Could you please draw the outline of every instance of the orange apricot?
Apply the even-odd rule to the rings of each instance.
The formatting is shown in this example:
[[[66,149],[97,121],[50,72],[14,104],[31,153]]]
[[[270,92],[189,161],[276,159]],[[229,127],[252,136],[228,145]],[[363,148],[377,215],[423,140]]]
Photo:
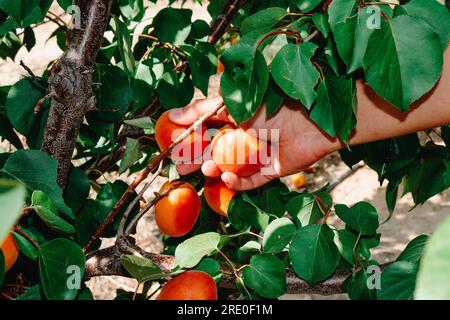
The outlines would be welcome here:
[[[17,260],[17,259],[19,255],[19,250],[15,241],[12,235],[13,234],[9,234],[3,241],[1,245],[1,250],[3,254],[5,261],[5,271],[6,271],[10,270]]]
[[[213,211],[221,215],[226,217],[228,212],[228,208],[231,200],[237,191],[229,189],[222,180],[221,178],[216,178],[206,177],[205,181],[203,194],[207,203]]]
[[[160,230],[165,234],[171,237],[180,237],[185,235],[191,231],[195,224],[199,216],[201,208],[201,204],[199,196],[193,186],[186,182],[178,181],[172,181],[164,184],[159,192],[161,193],[171,188],[167,195],[162,198],[155,206],[155,214],[156,222]]]
[[[217,287],[212,277],[203,271],[191,270],[192,271],[187,271],[175,277],[166,283],[162,289],[157,299],[160,300],[217,300],[218,298]]]
[[[260,149],[265,148],[268,152],[267,143],[248,133],[242,128],[236,128],[230,125],[226,125],[217,132],[212,141],[212,158],[222,172],[232,172],[241,177],[249,176],[259,171],[262,166],[261,160]]]
[[[190,161],[202,155],[209,142],[208,139],[204,139],[206,128],[203,124],[200,129],[194,130],[190,135],[174,148],[170,156],[173,160],[182,161]],[[165,150],[171,145],[173,141],[177,139],[189,126],[179,125],[169,120],[168,111],[165,111],[157,121],[155,127],[155,135],[156,141],[161,151]]]

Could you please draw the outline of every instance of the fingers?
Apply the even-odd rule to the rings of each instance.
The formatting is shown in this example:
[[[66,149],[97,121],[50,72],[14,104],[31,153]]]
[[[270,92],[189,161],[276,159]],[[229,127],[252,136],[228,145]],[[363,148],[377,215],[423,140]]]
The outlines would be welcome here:
[[[225,172],[220,176],[228,188],[239,191],[251,190],[259,187],[267,183],[276,178],[276,175],[264,175],[260,172],[248,177],[239,177],[235,174],[230,172]]]
[[[222,102],[222,97],[217,98],[203,99],[195,100],[185,107],[181,108],[171,109],[169,112],[169,120],[175,123],[182,125],[190,125],[194,123],[201,116],[217,107],[218,104]],[[222,113],[221,117],[227,116]]]
[[[221,171],[213,160],[209,160],[204,162],[201,168],[202,172],[205,176],[213,177],[217,177],[221,176],[222,172]]]
[[[202,165],[200,164],[187,164],[180,162],[176,164],[176,168],[177,172],[181,175],[186,175],[194,172],[200,169]]]

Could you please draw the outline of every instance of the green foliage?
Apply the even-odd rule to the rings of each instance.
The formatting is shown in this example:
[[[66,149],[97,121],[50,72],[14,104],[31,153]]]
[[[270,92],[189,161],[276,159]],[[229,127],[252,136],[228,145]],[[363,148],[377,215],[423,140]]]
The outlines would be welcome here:
[[[294,0],[248,1],[229,22],[230,26],[218,43],[208,43],[212,24],[208,19],[194,20],[192,10],[181,8],[172,1],[149,19],[144,19],[149,10],[144,0],[121,0],[114,2],[107,36],[103,40],[92,77],[97,109],[87,113],[77,138],[73,164],[64,191],[57,185],[57,162],[40,150],[50,103],[45,101],[39,113],[34,112],[37,103],[48,93],[47,84],[54,63],[50,61],[46,70],[35,78],[25,77],[0,88],[0,138],[13,144],[0,157],[0,206],[6,214],[0,215],[0,240],[18,223],[14,238],[31,274],[30,287],[16,299],[92,299],[92,294],[81,281],[81,287],[68,287],[67,282],[72,280],[68,267],[77,266],[81,280],[85,270],[85,254],[82,249],[129,187],[124,181],[111,179],[117,171],[123,177],[143,170],[158,150],[154,140],[154,124],[162,110],[186,106],[197,90],[207,97],[210,77],[216,73],[219,57],[225,68],[220,84],[221,93],[228,110],[238,125],[252,118],[265,101],[268,119],[289,99],[293,108],[301,109],[329,136],[347,143],[356,125],[357,81],[364,80],[385,100],[401,111],[409,111],[411,105],[431,90],[442,74],[443,54],[450,38],[450,15],[447,8],[434,0],[410,0],[394,6],[349,0],[333,0],[329,6],[325,0]],[[287,292],[286,274],[290,270],[311,285],[319,284],[341,268],[350,273],[343,288],[351,299],[381,299],[448,298],[448,279],[443,269],[449,269],[448,222],[444,223],[430,240],[425,236],[415,238],[392,264],[384,267],[371,259],[371,251],[380,244],[380,220],[376,208],[367,202],[352,204],[335,204],[325,189],[301,193],[292,192],[278,179],[255,190],[237,193],[229,205],[228,218],[216,216],[203,202],[200,217],[190,234],[180,238],[164,238],[164,253],[175,255],[175,269],[165,272],[148,258],[122,254],[120,261],[124,269],[146,287],[136,298],[144,299],[152,281],[163,281],[188,269],[204,270],[218,283],[224,277],[235,277],[237,290],[247,299],[277,298]],[[349,148],[341,151],[342,158],[350,167],[362,160],[378,173],[380,182],[387,181],[386,202],[392,216],[399,195],[411,194],[416,205],[421,204],[450,186],[450,129],[445,125],[440,131],[443,143],[422,143],[416,134]],[[29,50],[36,47],[35,27],[53,17],[48,11],[54,2],[64,9],[75,2],[71,0],[0,0],[0,59],[14,59],[22,46]],[[101,236],[107,238],[116,237],[128,200]],[[228,0],[204,2],[213,20],[220,18]],[[52,34],[63,51],[66,45],[66,26],[61,26]],[[185,178],[200,191],[204,181],[194,174]],[[130,211],[127,226],[140,210],[138,202]],[[117,299],[132,299],[133,293],[118,290]],[[5,275],[4,258],[0,252],[0,285]],[[376,282],[377,267],[382,269],[379,288],[369,287]],[[172,179],[175,166],[170,163],[164,170]],[[21,142],[20,135],[25,136],[29,149]],[[100,247],[98,239],[90,248]]]

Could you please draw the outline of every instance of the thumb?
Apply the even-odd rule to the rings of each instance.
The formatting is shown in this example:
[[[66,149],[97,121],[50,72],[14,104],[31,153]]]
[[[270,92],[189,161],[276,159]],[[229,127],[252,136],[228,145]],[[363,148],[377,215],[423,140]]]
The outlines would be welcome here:
[[[182,125],[192,125],[199,117],[208,112],[213,110],[218,104],[222,102],[221,96],[216,98],[202,99],[194,100],[188,105],[183,108],[170,109],[169,114],[169,120],[177,124]]]

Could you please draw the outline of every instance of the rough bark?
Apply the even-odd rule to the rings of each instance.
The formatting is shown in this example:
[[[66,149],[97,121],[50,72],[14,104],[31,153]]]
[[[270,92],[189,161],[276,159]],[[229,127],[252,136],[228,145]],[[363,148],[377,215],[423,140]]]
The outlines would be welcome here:
[[[313,286],[311,286],[305,281],[297,277],[292,271],[288,271],[286,279],[287,283],[287,293],[292,294],[312,294],[329,295],[342,293],[341,289],[345,280],[352,272],[348,270],[339,270],[329,278]],[[86,263],[86,271],[85,276],[88,278],[100,276],[119,276],[130,277],[130,275],[125,271],[121,265],[117,254],[114,254],[114,247],[103,249],[88,255]],[[138,250],[141,255],[151,260],[165,272],[170,271],[175,265],[173,256],[167,255],[148,253]],[[229,274],[229,271],[225,265],[223,269],[224,274],[219,285],[224,288],[235,288],[235,280],[233,276]]]
[[[107,28],[110,17],[110,12],[112,0],[80,0],[78,4],[81,12],[81,28],[72,30],[69,34],[69,42],[67,50],[52,69],[49,79],[50,92],[52,100],[48,119],[45,130],[42,149],[54,157],[58,162],[58,175],[57,182],[63,189],[65,186],[78,133],[86,112],[95,107],[95,98],[92,88],[92,74],[94,70],[97,54],[102,43],[103,35]]]

